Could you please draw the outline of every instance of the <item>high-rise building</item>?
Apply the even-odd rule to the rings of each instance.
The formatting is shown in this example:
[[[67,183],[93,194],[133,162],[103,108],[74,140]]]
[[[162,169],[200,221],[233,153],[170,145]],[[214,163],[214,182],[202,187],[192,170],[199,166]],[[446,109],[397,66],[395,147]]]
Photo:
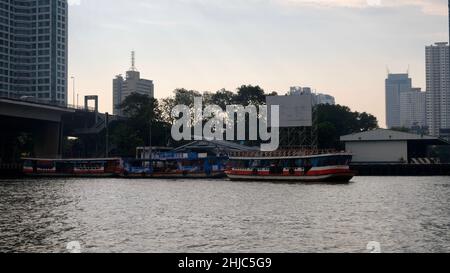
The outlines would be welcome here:
[[[335,98],[333,96],[325,94],[320,93],[315,95],[315,100],[316,104],[322,104],[322,105],[326,104],[331,105],[335,105],[336,103]]]
[[[122,116],[123,114],[119,107],[120,104],[125,100],[127,96],[131,95],[132,93],[136,93],[150,96],[152,99],[154,96],[154,85],[152,80],[140,79],[140,73],[136,69],[135,64],[134,51],[132,54],[132,66],[130,70],[126,72],[126,78],[124,79],[122,75],[118,75],[113,81],[113,111],[114,115]]]
[[[293,86],[294,87],[290,87],[289,95],[301,95],[308,94],[312,95],[312,101],[314,105],[327,104],[331,105],[335,105],[336,101],[334,97],[330,95],[326,94],[318,93],[313,93],[311,88],[307,87]]]
[[[301,88],[303,87],[297,86],[292,86],[294,87],[290,87],[289,95],[296,95],[307,94],[311,94],[312,92],[311,88],[307,87]]]
[[[386,124],[388,128],[401,127],[400,116],[400,97],[401,93],[406,92],[410,92],[412,88],[412,81],[408,74],[389,74],[385,82],[386,91]]]
[[[447,43],[436,43],[435,45],[427,46],[426,49],[426,74],[427,96],[427,123],[429,127],[430,134],[434,136],[442,136],[442,132],[450,130],[450,66],[449,47]]]
[[[402,92],[400,95],[400,127],[407,128],[424,128],[427,126],[426,117],[426,92],[422,92],[420,88],[414,88],[409,92]]]
[[[40,100],[65,105],[67,101],[67,63],[68,7],[67,0],[1,0],[0,5],[0,96],[13,98],[30,97]]]

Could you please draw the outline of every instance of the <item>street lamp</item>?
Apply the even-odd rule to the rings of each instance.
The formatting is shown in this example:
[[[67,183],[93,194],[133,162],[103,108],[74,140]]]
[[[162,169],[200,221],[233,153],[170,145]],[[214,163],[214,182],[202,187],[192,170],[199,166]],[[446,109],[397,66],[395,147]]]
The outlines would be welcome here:
[[[72,103],[75,107],[75,78],[73,75],[71,78],[73,82],[73,99]]]

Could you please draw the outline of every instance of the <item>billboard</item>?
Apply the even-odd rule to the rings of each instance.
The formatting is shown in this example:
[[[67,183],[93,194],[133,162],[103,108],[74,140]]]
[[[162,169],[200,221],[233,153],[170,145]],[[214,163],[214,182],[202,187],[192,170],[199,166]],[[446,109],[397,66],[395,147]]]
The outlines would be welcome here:
[[[280,118],[279,122],[280,128],[299,127],[312,127],[312,94],[301,94],[303,95],[279,96],[267,96],[266,101],[268,108],[268,114],[269,122],[271,119],[271,105],[278,105],[280,113],[279,112]],[[271,124],[270,122],[267,124]]]

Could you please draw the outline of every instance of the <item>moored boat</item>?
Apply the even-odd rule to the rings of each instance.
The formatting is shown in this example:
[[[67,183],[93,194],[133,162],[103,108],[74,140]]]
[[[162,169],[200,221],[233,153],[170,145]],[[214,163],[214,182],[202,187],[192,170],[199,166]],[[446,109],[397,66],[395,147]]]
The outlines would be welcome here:
[[[349,182],[356,174],[350,170],[349,164],[352,158],[352,154],[343,152],[305,150],[290,150],[286,151],[266,152],[250,152],[234,153],[230,155],[230,160],[229,167],[226,173],[231,180],[246,181],[275,181],[298,182],[316,182],[345,183]]]
[[[122,160],[119,158],[84,159],[52,159],[30,158],[23,158],[23,173],[28,176],[60,177],[110,177],[119,176],[122,172]]]
[[[225,170],[227,157],[209,156],[207,154],[197,153],[178,153],[167,152],[163,153],[157,153],[153,154],[151,159],[130,159],[124,160],[124,167],[122,175],[123,177],[134,178],[168,178],[172,179],[183,178],[189,178],[193,179],[198,178],[221,178],[226,177]]]

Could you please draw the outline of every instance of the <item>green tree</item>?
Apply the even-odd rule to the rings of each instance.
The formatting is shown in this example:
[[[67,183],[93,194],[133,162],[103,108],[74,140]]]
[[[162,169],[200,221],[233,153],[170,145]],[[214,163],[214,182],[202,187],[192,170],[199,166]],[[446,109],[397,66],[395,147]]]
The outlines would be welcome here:
[[[126,117],[126,120],[121,120],[110,125],[111,146],[115,147],[115,154],[123,156],[134,156],[136,147],[140,146],[149,145],[150,141],[150,125],[151,127],[151,134],[152,146],[165,146],[167,142],[168,132],[170,129],[170,124],[164,122],[162,115],[163,110],[159,105],[157,100],[146,95],[134,93],[127,97],[119,107],[123,112]]]
[[[189,90],[183,88],[174,90],[174,101],[175,105],[185,105],[191,107],[195,106],[194,105],[194,98],[197,97],[202,97],[202,95],[200,92],[193,90]]]
[[[204,105],[205,108],[205,105],[209,105],[214,104],[213,99],[214,94],[213,92],[205,91],[202,95],[202,101]]]
[[[172,116],[172,109],[176,106],[175,99],[171,97],[166,97],[168,98],[161,99],[159,103],[159,109],[160,107],[162,121],[167,122],[165,123],[173,124],[174,120]]]
[[[222,90],[219,90],[212,95],[211,100],[212,104],[218,105],[219,106],[223,109],[226,110],[226,106],[231,105],[232,105],[235,99],[235,94],[232,92],[225,89],[220,89]]]
[[[318,105],[315,110],[317,116],[317,120],[319,147],[324,149],[329,148],[342,149],[343,147],[340,141],[341,136],[349,134],[357,133],[378,128],[378,122],[375,116],[366,113],[352,112],[349,107],[338,105]]]
[[[263,89],[262,88],[258,86],[247,85],[243,85],[237,89],[237,94],[234,98],[234,102],[237,104],[245,106],[252,105],[258,106],[259,105],[264,105],[266,102],[266,96]]]
[[[409,133],[412,131],[408,128],[404,127],[395,127],[391,128],[391,130],[401,132]]]
[[[146,95],[141,94],[137,93],[132,93],[131,95],[127,96],[125,100],[118,106],[123,112],[125,116],[129,118],[130,121],[135,122],[142,124],[150,120],[153,122],[158,122],[162,120],[161,115],[161,110],[157,100]]]
[[[173,96],[165,98],[160,101],[161,119],[165,122],[169,124],[173,124],[174,120],[172,116],[172,111],[176,105],[184,105],[188,106],[192,111],[194,107],[194,97],[202,97],[202,94],[200,92],[193,90],[188,90],[184,88],[180,88],[173,91]],[[205,100],[205,98],[202,99]]]
[[[114,148],[113,154],[118,155],[125,157],[134,157],[137,147],[144,146],[146,142],[144,140],[139,131],[124,122],[118,122],[113,125],[111,129],[111,143]]]

